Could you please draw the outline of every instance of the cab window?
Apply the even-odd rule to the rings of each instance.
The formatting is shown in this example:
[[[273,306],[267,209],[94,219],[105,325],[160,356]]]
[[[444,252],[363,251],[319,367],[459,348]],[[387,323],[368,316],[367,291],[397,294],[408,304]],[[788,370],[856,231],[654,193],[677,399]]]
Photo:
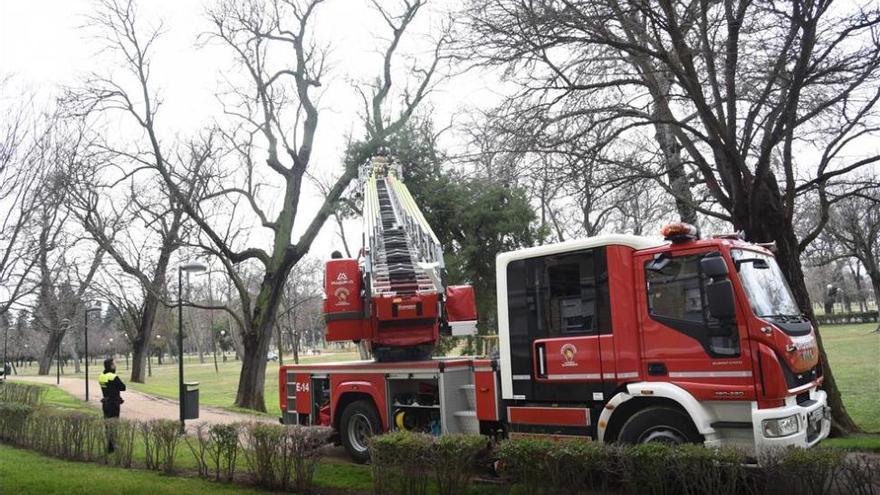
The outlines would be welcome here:
[[[693,255],[660,258],[645,263],[645,276],[647,287],[648,312],[651,318],[666,326],[683,333],[699,341],[710,356],[717,357],[737,356],[741,352],[735,322],[722,322],[710,316],[705,288],[708,278],[700,271],[700,260],[705,256],[718,256],[718,252]]]

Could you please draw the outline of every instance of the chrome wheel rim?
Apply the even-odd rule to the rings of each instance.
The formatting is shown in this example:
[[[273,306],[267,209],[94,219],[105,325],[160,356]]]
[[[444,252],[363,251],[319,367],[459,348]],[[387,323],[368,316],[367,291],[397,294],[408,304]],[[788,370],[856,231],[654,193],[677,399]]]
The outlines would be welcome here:
[[[677,429],[665,425],[651,428],[644,432],[639,438],[638,443],[642,444],[653,443],[663,443],[673,445],[688,443],[685,435]]]
[[[348,435],[350,443],[354,449],[360,452],[365,452],[368,448],[368,442],[373,433],[369,419],[363,413],[357,413],[351,417],[348,426]]]

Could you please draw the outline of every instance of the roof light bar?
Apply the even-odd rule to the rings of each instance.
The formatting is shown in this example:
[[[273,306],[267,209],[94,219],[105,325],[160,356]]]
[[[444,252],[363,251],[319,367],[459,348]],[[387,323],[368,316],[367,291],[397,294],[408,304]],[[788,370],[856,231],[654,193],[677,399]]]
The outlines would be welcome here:
[[[682,222],[677,222],[664,225],[661,230],[661,235],[667,240],[675,244],[694,241],[700,238],[698,228],[690,224]]]

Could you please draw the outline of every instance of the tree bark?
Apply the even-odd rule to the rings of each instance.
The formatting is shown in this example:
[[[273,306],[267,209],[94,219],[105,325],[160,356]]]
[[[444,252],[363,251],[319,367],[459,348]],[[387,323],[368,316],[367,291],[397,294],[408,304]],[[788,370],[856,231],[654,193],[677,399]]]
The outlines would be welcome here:
[[[235,406],[266,412],[264,397],[265,374],[267,363],[267,355],[275,322],[277,310],[280,304],[284,286],[283,282],[294,264],[299,261],[298,257],[284,257],[285,250],[276,251],[277,270],[267,270],[258,294],[242,340],[244,350]]]
[[[241,369],[235,405],[241,407],[266,412],[264,396],[266,360],[270,339],[266,338],[261,339],[250,335],[245,338]],[[265,331],[271,332],[271,325],[266,325]]]
[[[136,334],[132,340],[132,358],[131,375],[130,380],[135,383],[145,383],[146,359],[148,352],[149,343],[152,337],[152,332],[155,319],[159,304],[159,296],[151,291],[147,291],[143,305],[143,309]],[[161,276],[164,280],[164,269]]]
[[[65,333],[59,330],[49,334],[49,338],[46,346],[39,360],[38,375],[48,375],[53,362],[57,356],[58,344],[63,338],[64,334]]]
[[[672,76],[666,71],[659,71],[655,78],[658,93],[653,95],[654,101],[652,111],[654,121],[655,137],[661,150],[669,186],[674,195],[675,205],[681,221],[692,225],[697,226],[697,216],[692,193],[681,155],[682,147],[676,138],[674,132],[673,123],[674,119],[669,110],[669,93],[672,83]]]

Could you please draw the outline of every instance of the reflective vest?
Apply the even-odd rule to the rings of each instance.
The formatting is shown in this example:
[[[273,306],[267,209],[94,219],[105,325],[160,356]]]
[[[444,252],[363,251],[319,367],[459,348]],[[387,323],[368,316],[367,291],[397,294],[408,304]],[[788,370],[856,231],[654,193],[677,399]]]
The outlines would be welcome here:
[[[100,386],[103,389],[107,388],[108,384],[118,376],[113,372],[106,372],[99,375],[98,380]]]
[[[105,372],[99,376],[98,380],[105,401],[117,402],[122,403],[120,392],[126,389],[124,384],[115,372]]]

